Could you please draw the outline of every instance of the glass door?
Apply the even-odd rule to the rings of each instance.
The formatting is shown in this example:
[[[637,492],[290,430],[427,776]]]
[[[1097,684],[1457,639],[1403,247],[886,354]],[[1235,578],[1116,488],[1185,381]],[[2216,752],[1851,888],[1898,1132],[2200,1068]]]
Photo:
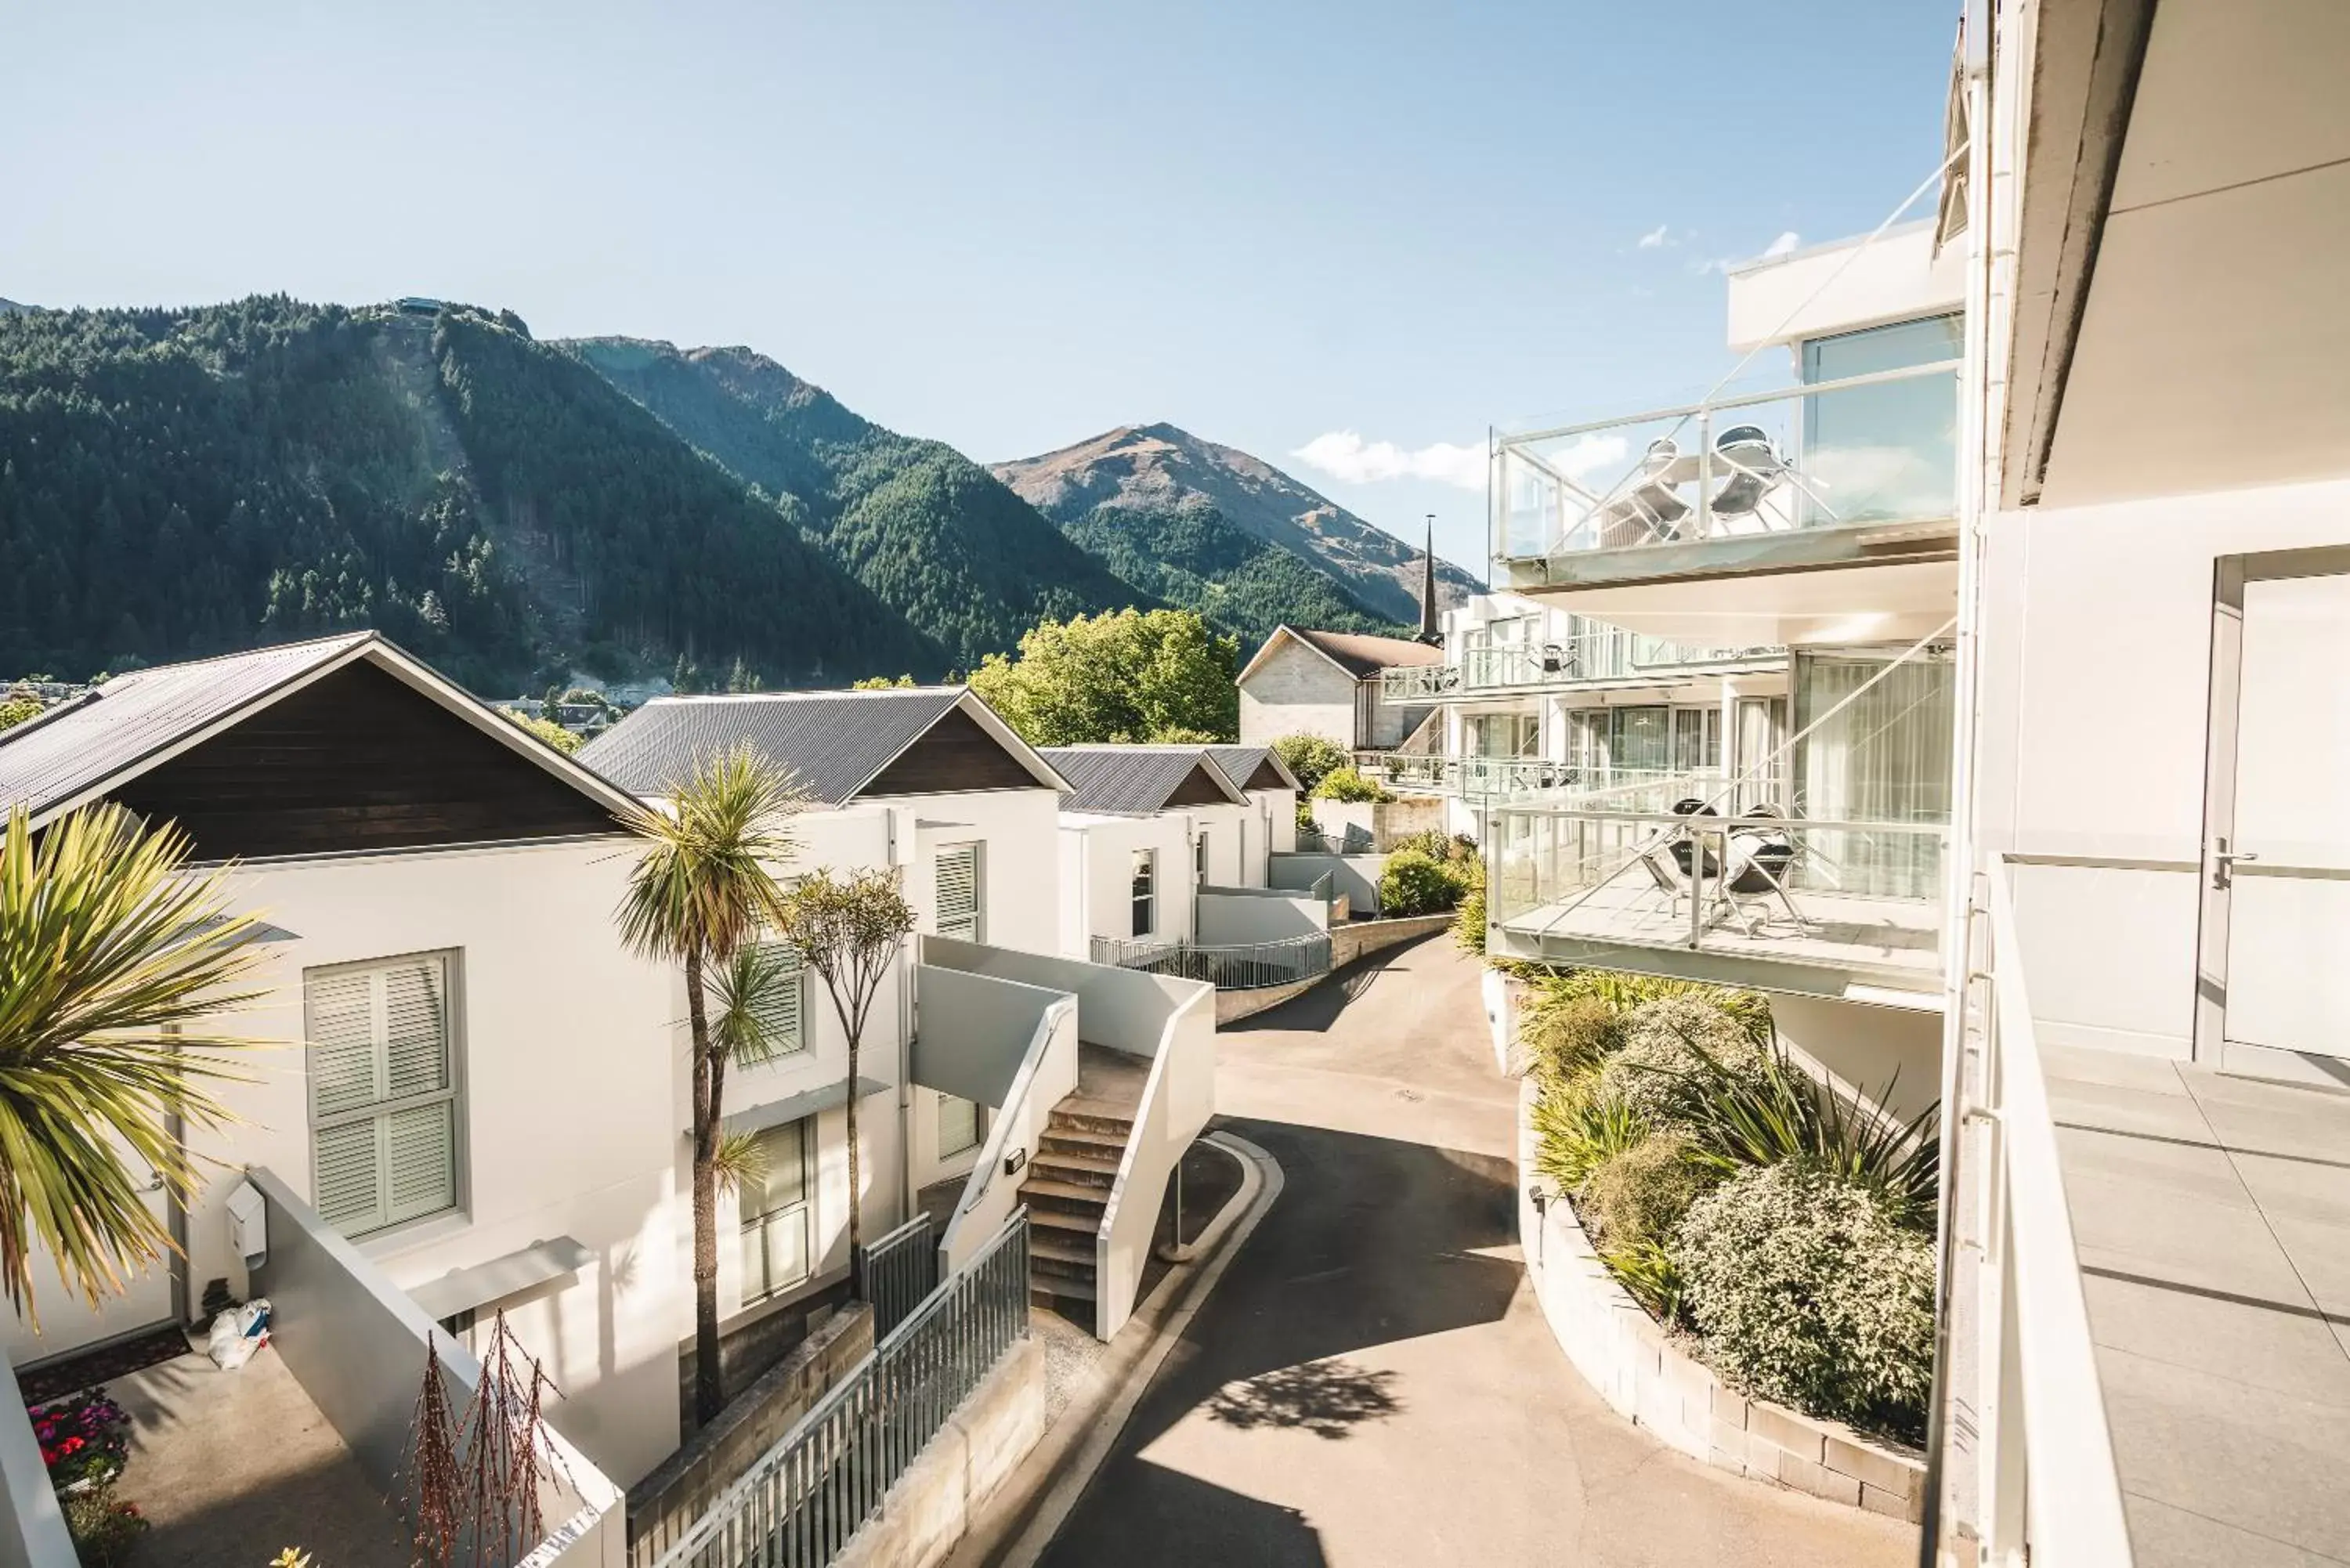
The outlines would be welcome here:
[[[2350,548],[2237,558],[2220,563],[2214,623],[2212,692],[2196,1039],[2197,1057],[2225,1068],[2350,1085],[2350,831],[2340,786],[2350,766]]]

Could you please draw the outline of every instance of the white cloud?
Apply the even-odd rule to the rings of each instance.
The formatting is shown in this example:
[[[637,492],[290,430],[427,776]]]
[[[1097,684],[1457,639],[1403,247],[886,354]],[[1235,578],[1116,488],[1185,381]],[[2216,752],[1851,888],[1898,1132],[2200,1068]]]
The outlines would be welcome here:
[[[1641,235],[1638,242],[1638,249],[1653,249],[1664,247],[1671,243],[1669,234],[1669,225],[1660,223],[1657,228]]]
[[[1563,451],[1545,454],[1544,459],[1549,465],[1570,477],[1578,479],[1594,471],[1622,461],[1627,450],[1626,439],[1620,435],[1586,433]]]
[[[1388,441],[1367,442],[1358,432],[1349,430],[1325,432],[1289,454],[1317,472],[1347,483],[1375,483],[1404,479],[1430,480],[1472,491],[1485,488],[1489,456],[1484,446],[1438,442],[1409,451]]]

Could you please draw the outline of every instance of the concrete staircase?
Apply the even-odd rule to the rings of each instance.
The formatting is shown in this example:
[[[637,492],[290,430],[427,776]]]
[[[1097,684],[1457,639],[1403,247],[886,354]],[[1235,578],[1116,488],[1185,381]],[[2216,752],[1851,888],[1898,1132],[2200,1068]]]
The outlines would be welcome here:
[[[1149,1063],[1106,1047],[1080,1043],[1078,1087],[1052,1108],[1038,1147],[1031,1155],[1019,1195],[1029,1209],[1032,1303],[1092,1326],[1095,1315],[1097,1238],[1148,1075]]]

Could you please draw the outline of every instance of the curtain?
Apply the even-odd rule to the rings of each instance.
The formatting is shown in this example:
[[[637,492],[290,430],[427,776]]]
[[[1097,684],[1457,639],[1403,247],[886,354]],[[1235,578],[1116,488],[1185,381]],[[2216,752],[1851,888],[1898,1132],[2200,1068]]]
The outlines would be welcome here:
[[[1794,725],[1799,732],[1819,723],[1795,748],[1794,815],[1803,819],[1946,825],[1950,819],[1954,671],[1947,652],[1929,649],[1904,659],[1891,650],[1797,651],[1794,657]],[[1815,889],[1904,898],[1932,897],[1940,888],[1941,841],[1935,834],[1829,830],[1810,834],[1803,880]]]

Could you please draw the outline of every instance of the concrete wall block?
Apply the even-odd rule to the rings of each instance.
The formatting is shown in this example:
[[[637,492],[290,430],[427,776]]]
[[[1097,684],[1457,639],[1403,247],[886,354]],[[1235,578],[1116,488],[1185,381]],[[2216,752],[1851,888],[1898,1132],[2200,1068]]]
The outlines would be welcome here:
[[[1787,1486],[1848,1507],[1858,1508],[1861,1501],[1860,1483],[1825,1469],[1823,1465],[1791,1454],[1783,1454],[1779,1466],[1779,1479]]]
[[[1717,1448],[1710,1449],[1706,1461],[1714,1468],[1742,1476],[1748,1473],[1742,1449],[1728,1449]]]
[[[1748,1422],[1748,1431],[1762,1435],[1789,1453],[1816,1465],[1824,1462],[1825,1436],[1818,1427],[1801,1417],[1764,1403],[1752,1403]]]
[[[1742,1424],[1733,1423],[1717,1415],[1708,1417],[1705,1428],[1711,1448],[1743,1452],[1747,1435]]]
[[[1923,1486],[1923,1469],[1916,1461],[1874,1449],[1852,1438],[1830,1433],[1825,1437],[1824,1463],[1831,1469],[1884,1491],[1906,1499]]]
[[[1711,1414],[1717,1418],[1742,1431],[1749,1426],[1751,1403],[1748,1399],[1725,1385],[1716,1383],[1711,1397]]]
[[[1863,1482],[1860,1488],[1860,1506],[1866,1510],[1913,1523],[1922,1522],[1924,1500],[1922,1488],[1914,1495],[1899,1494]]]

